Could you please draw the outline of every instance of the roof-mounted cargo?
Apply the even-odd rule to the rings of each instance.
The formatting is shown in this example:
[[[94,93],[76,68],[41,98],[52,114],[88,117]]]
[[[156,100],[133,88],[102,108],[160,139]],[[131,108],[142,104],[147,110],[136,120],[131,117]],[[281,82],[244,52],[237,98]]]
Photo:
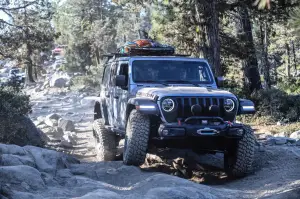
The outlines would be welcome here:
[[[132,42],[128,42],[123,45],[122,47],[118,48],[116,53],[109,54],[100,56],[103,58],[107,58],[107,62],[108,61],[113,58],[121,57],[140,56],[170,56],[187,57],[191,55],[185,55],[175,54],[175,48],[171,46],[167,45],[164,45],[149,39],[139,39],[141,40],[136,40]]]
[[[122,50],[124,49],[120,49],[119,53],[128,56],[173,56],[175,52],[174,48],[170,47],[158,47],[154,48],[148,47],[136,47],[134,48],[130,48],[126,49],[126,53],[122,53]]]
[[[132,42],[128,42],[126,43],[121,47],[117,49],[117,53],[123,54],[131,56],[170,56],[174,55],[175,51],[175,48],[171,46],[167,45],[163,45],[159,43],[149,39],[139,39],[141,40],[136,40]]]

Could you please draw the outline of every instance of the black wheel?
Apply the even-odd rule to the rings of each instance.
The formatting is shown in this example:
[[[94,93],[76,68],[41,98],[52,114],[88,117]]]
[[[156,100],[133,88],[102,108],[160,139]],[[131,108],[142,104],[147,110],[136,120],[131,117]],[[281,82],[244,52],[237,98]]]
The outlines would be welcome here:
[[[255,136],[253,131],[251,127],[246,125],[242,128],[244,128],[245,133],[243,138],[237,142],[236,148],[232,149],[229,153],[224,156],[224,167],[228,175],[232,177],[243,177],[247,175],[251,170],[254,159],[255,143]]]
[[[112,132],[105,128],[104,124],[102,119],[98,119],[94,121],[93,126],[95,141],[95,149],[97,156],[97,160],[100,161],[111,161],[115,160],[116,156],[116,135]]]
[[[150,121],[149,117],[140,113],[133,109],[129,116],[127,123],[125,140],[124,149],[123,160],[124,164],[129,165],[139,166],[143,164],[145,160],[148,147],[148,143],[150,131]]]

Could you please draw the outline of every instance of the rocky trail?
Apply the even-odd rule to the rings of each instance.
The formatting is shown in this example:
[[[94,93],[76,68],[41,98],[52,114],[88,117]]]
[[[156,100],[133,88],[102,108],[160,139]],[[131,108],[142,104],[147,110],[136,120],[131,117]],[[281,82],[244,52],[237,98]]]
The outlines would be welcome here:
[[[94,140],[92,131],[93,111],[93,99],[97,94],[92,91],[75,92],[62,88],[51,88],[36,92],[38,89],[32,88],[27,91],[31,96],[31,101],[33,105],[33,110],[30,117],[34,122],[47,136],[47,150],[31,146],[19,147],[15,145],[0,145],[1,162],[0,171],[0,198],[107,198],[111,199],[118,198],[128,199],[133,198],[147,198],[151,199],[158,198],[205,198],[209,199],[218,198],[256,198],[271,199],[300,198],[300,149],[294,139],[279,137],[275,138],[266,136],[260,141],[264,146],[256,148],[256,152],[253,172],[247,177],[239,179],[229,179],[223,171],[223,154],[209,155],[196,155],[187,151],[167,150],[158,152],[161,158],[149,154],[145,164],[140,168],[123,165],[121,161],[109,162],[97,162],[94,149]]]
[[[81,93],[77,92],[66,92],[64,88],[59,89],[55,88],[49,88],[46,93],[40,92],[35,92],[29,91],[31,94],[31,101],[33,106],[33,110],[30,116],[32,120],[36,123],[37,127],[44,131],[49,136],[50,140],[48,143],[48,147],[63,152],[70,154],[84,161],[95,161],[94,140],[92,132],[93,112],[94,98],[97,96],[91,96],[87,97],[88,92]],[[61,143],[62,132],[60,136],[53,136],[53,131],[57,131],[55,124],[48,125],[46,119],[52,114],[56,114],[65,120],[70,120],[75,129],[71,129],[74,136],[70,136],[69,142],[65,143]]]

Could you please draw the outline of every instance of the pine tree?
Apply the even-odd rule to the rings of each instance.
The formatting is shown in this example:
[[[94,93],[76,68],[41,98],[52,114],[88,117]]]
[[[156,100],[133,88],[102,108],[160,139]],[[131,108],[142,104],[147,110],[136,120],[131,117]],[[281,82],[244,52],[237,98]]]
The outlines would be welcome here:
[[[53,13],[52,5],[49,1],[45,0],[37,0],[28,2],[24,0],[20,0],[18,1],[14,1],[13,5],[2,2],[1,5],[2,5],[1,10],[8,15],[8,21],[1,20],[0,25],[2,26],[2,30],[0,36],[0,43],[1,41],[0,49],[1,55],[5,57],[9,57],[19,59],[26,65],[27,73],[27,82],[34,82],[34,76],[37,76],[37,67],[39,66],[34,65],[32,58],[35,52],[38,53],[49,48],[51,45],[54,38],[54,32],[53,28],[50,23]]]

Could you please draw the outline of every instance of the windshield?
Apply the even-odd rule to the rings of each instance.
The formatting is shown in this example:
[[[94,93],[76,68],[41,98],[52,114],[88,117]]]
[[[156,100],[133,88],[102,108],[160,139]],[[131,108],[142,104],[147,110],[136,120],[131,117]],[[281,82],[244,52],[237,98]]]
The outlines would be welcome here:
[[[15,74],[20,73],[20,70],[18,69],[12,69],[11,72],[11,74]]]
[[[142,83],[143,82],[154,82],[187,83],[191,82],[201,84],[209,84],[213,83],[212,76],[208,66],[205,62],[197,61],[188,61],[166,60],[135,60],[132,65],[132,69],[133,81]]]

